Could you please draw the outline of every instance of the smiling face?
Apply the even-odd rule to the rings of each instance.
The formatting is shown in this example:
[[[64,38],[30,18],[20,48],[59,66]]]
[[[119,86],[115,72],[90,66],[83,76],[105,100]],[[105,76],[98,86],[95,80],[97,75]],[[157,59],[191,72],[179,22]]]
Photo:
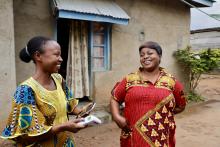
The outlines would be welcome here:
[[[142,48],[140,52],[140,62],[144,70],[148,71],[152,71],[156,69],[157,68],[159,68],[160,60],[161,57],[160,57],[156,51],[156,50],[148,48]]]
[[[38,54],[38,59],[37,59],[39,64],[41,67],[43,71],[50,73],[57,73],[59,71],[61,64],[63,60],[61,56],[61,50],[60,45],[55,41],[52,40],[48,41],[44,44],[43,49],[43,53]]]

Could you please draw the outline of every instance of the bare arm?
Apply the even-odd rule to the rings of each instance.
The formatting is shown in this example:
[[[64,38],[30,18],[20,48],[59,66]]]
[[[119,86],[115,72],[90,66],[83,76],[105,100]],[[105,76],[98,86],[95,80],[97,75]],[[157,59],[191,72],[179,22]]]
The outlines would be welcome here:
[[[110,103],[110,107],[112,116],[114,121],[115,121],[119,128],[124,129],[128,129],[128,125],[126,120],[125,117],[123,117],[120,113],[119,104],[115,99],[111,98]]]
[[[79,119],[77,119],[71,120],[65,123],[59,125],[53,126],[52,127],[47,133],[37,136],[32,137],[26,136],[19,137],[15,140],[18,142],[24,145],[28,145],[33,143],[36,142],[46,140],[61,132],[68,131],[75,133],[79,131],[81,129],[85,127],[84,125],[80,125],[77,123],[83,120],[82,118]]]

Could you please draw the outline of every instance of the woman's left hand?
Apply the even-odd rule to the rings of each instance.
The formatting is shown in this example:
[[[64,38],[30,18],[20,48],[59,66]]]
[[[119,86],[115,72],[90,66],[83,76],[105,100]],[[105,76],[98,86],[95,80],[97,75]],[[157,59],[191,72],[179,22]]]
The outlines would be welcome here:
[[[85,117],[89,115],[91,111],[90,108],[90,107],[93,107],[94,103],[90,103],[86,105],[81,108],[79,114],[78,113],[77,118],[80,117]],[[91,109],[92,109],[93,108],[91,108]]]

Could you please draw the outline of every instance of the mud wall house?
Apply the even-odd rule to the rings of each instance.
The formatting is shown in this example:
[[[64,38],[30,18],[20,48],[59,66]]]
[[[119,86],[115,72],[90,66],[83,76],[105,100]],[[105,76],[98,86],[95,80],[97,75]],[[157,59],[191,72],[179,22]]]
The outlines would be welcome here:
[[[11,107],[10,102],[11,104],[11,96],[13,91],[15,90],[16,86],[15,56],[14,34],[14,26],[13,1],[11,0],[1,0],[0,3],[0,64],[1,62],[0,71],[0,118],[1,116],[0,123],[0,130],[2,130],[2,125],[5,121],[6,117],[7,116],[9,112]]]
[[[98,106],[106,106],[109,101],[111,89],[116,81],[121,80],[125,74],[138,70],[139,64],[138,46],[143,42],[147,40],[153,40],[159,42],[163,49],[163,56],[162,65],[184,82],[184,71],[177,65],[175,60],[172,55],[175,50],[189,44],[190,28],[190,7],[179,0],[119,0],[59,0],[1,0],[0,3],[0,62],[1,60],[0,73],[0,99],[1,125],[9,113],[11,99],[16,86],[31,75],[34,71],[34,64],[28,64],[24,63],[19,60],[19,50],[24,47],[30,38],[37,35],[41,35],[51,37],[55,39],[61,44],[62,50],[62,56],[64,60],[62,66],[61,73],[66,79],[77,97],[89,96],[89,98],[97,102]],[[186,0],[190,3],[199,7],[207,7],[212,5],[213,0]]]
[[[220,27],[216,27],[214,28],[208,28],[196,30],[192,30],[191,32],[190,39],[190,45],[191,45],[193,49],[197,49],[214,48],[220,48]]]

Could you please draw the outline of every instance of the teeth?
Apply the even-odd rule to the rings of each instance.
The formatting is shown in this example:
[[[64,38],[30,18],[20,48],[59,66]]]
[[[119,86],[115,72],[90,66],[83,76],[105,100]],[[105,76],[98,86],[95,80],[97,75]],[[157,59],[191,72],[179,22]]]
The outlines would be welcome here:
[[[143,62],[146,64],[150,64],[152,62],[147,60]]]

